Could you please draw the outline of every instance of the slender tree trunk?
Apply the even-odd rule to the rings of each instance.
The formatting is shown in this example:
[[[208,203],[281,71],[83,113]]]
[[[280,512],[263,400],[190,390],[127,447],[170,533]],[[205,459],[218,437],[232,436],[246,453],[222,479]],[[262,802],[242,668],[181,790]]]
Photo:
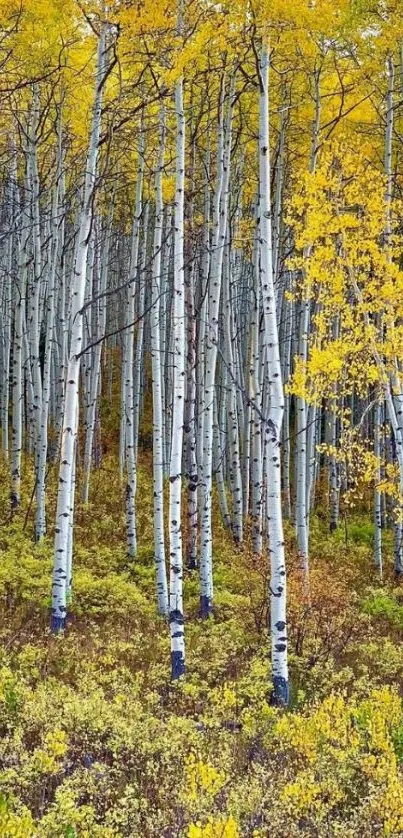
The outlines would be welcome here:
[[[284,407],[284,398],[281,372],[273,274],[270,187],[269,101],[269,60],[268,49],[265,44],[262,49],[259,66],[260,95],[259,106],[259,221],[261,286],[264,320],[264,349],[267,359],[268,374],[269,410],[265,430],[265,442],[267,450],[266,472],[267,482],[267,517],[270,563],[270,614],[273,702],[280,705],[287,705],[289,700],[286,605],[286,572],[281,500],[281,469],[280,444]]]
[[[308,524],[309,510],[309,500],[307,496],[307,460],[309,455],[307,450],[308,422],[308,405],[304,397],[296,397],[296,530],[298,550],[301,562],[301,566],[304,576],[304,585],[309,596],[309,528]],[[305,364],[308,357],[308,340],[311,322],[311,300],[309,288],[304,288],[299,321],[299,345],[298,350],[301,360]],[[315,172],[318,148],[320,121],[320,92],[319,88],[320,70],[316,70],[314,75],[315,87],[315,115],[309,169],[311,173]],[[308,260],[311,253],[311,248],[309,244],[304,251],[304,259]]]
[[[136,473],[136,433],[138,433],[138,423],[135,429],[135,410],[138,405],[138,395],[134,392],[137,387],[137,381],[134,374],[134,345],[136,288],[138,284],[138,269],[140,226],[142,210],[142,197],[144,162],[144,155],[143,142],[141,133],[137,179],[135,213],[133,223],[130,264],[129,304],[127,308],[127,330],[125,338],[126,349],[124,362],[125,380],[125,426],[124,431],[126,458],[127,480],[125,492],[126,512],[127,540],[128,555],[132,558],[136,555],[137,546],[136,535],[135,500],[137,478]]]
[[[262,397],[260,379],[260,341],[259,337],[260,325],[260,249],[258,236],[256,236],[254,267],[254,289],[252,305],[252,313],[250,327],[250,369],[249,388],[253,404],[251,415],[251,482],[252,486],[251,507],[253,552],[256,556],[262,553],[263,539],[262,517],[263,513],[263,491],[264,487],[263,474],[262,431],[260,418],[255,407],[262,408]]]
[[[185,121],[183,95],[183,78],[177,80],[175,92],[176,126],[176,179],[174,225],[174,259],[172,328],[173,334],[173,405],[170,467],[169,518],[170,550],[170,580],[169,615],[171,642],[171,657],[172,679],[178,679],[185,671],[184,615],[183,610],[183,555],[181,513],[182,460],[185,386],[185,293],[184,270],[184,198],[185,176]],[[179,13],[179,31],[181,32],[181,13]]]
[[[81,355],[83,348],[83,307],[85,291],[89,240],[93,210],[99,139],[101,122],[102,88],[106,66],[106,27],[103,26],[99,37],[98,46],[96,88],[88,153],[77,250],[72,287],[71,336],[67,369],[67,376],[64,411],[55,532],[55,541],[52,592],[52,605],[51,628],[55,633],[65,628],[67,609],[68,573],[68,547],[69,531],[74,511],[73,488],[74,459],[78,425],[79,381]]]
[[[228,107],[226,141],[224,146],[224,131],[223,116],[225,83],[223,79],[220,99],[217,152],[217,180],[214,201],[213,226],[214,224],[208,295],[208,321],[206,333],[204,400],[203,476],[202,480],[203,506],[201,521],[200,572],[200,608],[202,617],[206,617],[212,612],[213,596],[212,552],[212,474],[214,393],[219,331],[219,312],[221,292],[223,254],[227,229],[231,144],[232,90]]]
[[[56,177],[52,207],[49,283],[46,306],[47,310],[44,366],[37,460],[36,494],[37,498],[36,523],[36,540],[42,539],[46,532],[46,471],[48,451],[48,429],[53,351],[55,340],[55,308],[56,278],[60,255],[60,234],[58,222],[59,212],[59,191],[62,167],[61,123],[59,119],[58,154]]]
[[[25,324],[25,315],[27,288],[27,268],[28,254],[27,250],[28,238],[28,221],[24,207],[21,217],[21,232],[18,236],[18,269],[19,281],[14,288],[14,326],[12,364],[12,452],[11,491],[10,496],[11,512],[17,509],[20,504],[21,480],[21,466],[23,439],[23,371]]]
[[[378,486],[381,480],[381,466],[380,462],[381,450],[381,405],[377,402],[374,408],[374,454],[377,459],[376,476],[376,483],[374,491],[374,526],[375,530],[374,547],[374,552],[375,564],[378,570],[381,580],[383,575],[382,554],[382,526],[381,503],[381,495],[378,489]]]
[[[106,324],[106,303],[105,294],[108,282],[108,267],[110,256],[114,201],[112,197],[105,235],[105,240],[102,244],[99,291],[100,298],[94,305],[96,312],[96,320],[94,336],[97,342],[93,350],[90,374],[90,381],[89,400],[87,416],[84,458],[84,476],[82,490],[82,499],[84,503],[88,503],[90,478],[95,436],[98,399],[101,387],[101,362],[103,342]]]
[[[160,149],[155,182],[156,196],[155,221],[152,272],[152,281],[151,338],[152,385],[153,405],[153,487],[154,509],[154,550],[156,569],[157,599],[159,613],[167,617],[169,609],[167,577],[165,559],[164,524],[164,503],[163,488],[164,472],[162,386],[160,324],[161,302],[160,296],[161,284],[161,256],[163,225],[163,207],[162,180],[164,164],[165,118],[163,109],[160,111]]]

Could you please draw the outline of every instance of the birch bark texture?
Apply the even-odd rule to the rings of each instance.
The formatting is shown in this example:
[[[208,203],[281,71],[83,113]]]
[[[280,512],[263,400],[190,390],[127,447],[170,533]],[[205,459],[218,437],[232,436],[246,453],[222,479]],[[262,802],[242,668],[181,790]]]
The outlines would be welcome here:
[[[185,122],[183,88],[183,81],[182,77],[177,80],[175,91],[176,127],[176,171],[174,221],[174,261],[172,327],[173,399],[171,449],[169,477],[170,588],[169,595],[169,617],[171,644],[171,674],[174,681],[185,673],[185,649],[183,599],[183,548],[181,518],[182,462],[185,392],[185,302],[184,249],[184,199],[185,177]],[[179,11],[179,32],[181,32],[181,15]]]
[[[160,148],[155,178],[155,191],[156,201],[152,269],[152,306],[150,315],[153,413],[153,495],[154,517],[154,551],[156,570],[157,600],[159,613],[166,617],[169,611],[168,590],[165,557],[164,518],[164,461],[162,395],[161,344],[160,322],[161,302],[161,271],[162,261],[161,256],[163,232],[163,200],[162,183],[164,164],[165,124],[165,109],[161,108],[159,120],[160,124]]]
[[[69,531],[74,511],[74,470],[75,452],[78,424],[80,363],[83,346],[83,308],[85,292],[89,241],[93,214],[93,204],[95,189],[99,140],[101,124],[102,94],[103,82],[107,66],[107,26],[102,25],[98,38],[96,84],[82,203],[81,207],[77,249],[72,280],[72,300],[70,317],[71,327],[71,334],[67,368],[57,502],[52,590],[51,631],[56,632],[63,631],[66,625],[68,589],[68,553]]]
[[[286,584],[285,551],[281,499],[281,432],[284,410],[284,398],[281,369],[273,274],[270,181],[269,108],[269,59],[268,44],[263,44],[258,68],[260,89],[259,104],[259,223],[260,258],[259,262],[264,324],[264,338],[263,351],[267,361],[267,384],[269,407],[265,430],[266,464],[266,508],[270,563],[270,621],[272,676],[273,689],[272,700],[277,705],[287,705],[289,700],[288,658],[287,651]]]
[[[229,96],[225,138],[224,128],[225,77],[223,77],[220,98],[217,143],[217,175],[213,206],[213,229],[210,268],[208,280],[208,318],[205,336],[205,364],[203,408],[204,412],[203,433],[202,486],[203,498],[203,506],[201,518],[200,573],[200,615],[207,618],[212,611],[213,601],[212,534],[212,506],[214,398],[219,332],[219,316],[221,293],[224,250],[227,231],[231,145],[232,99],[234,90],[234,77],[233,75]]]

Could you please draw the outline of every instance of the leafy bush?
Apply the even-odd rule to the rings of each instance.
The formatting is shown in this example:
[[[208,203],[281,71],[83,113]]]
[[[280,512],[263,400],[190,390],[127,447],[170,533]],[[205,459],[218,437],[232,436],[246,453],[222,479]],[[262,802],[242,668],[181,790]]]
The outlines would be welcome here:
[[[364,537],[346,545],[339,534],[327,535],[318,517],[313,519],[311,594],[309,602],[301,596],[301,582],[291,529],[286,531],[289,572],[289,626],[292,708],[287,714],[270,705],[267,557],[253,557],[248,532],[244,548],[236,548],[217,517],[216,505],[215,573],[216,603],[214,616],[205,622],[198,619],[198,574],[186,572],[187,677],[175,685],[169,682],[169,640],[166,622],[158,616],[155,603],[150,480],[146,466],[139,473],[141,546],[135,562],[128,562],[124,549],[121,489],[115,480],[107,497],[95,483],[101,478],[94,472],[97,514],[78,506],[70,622],[65,637],[53,637],[48,629],[52,539],[34,546],[21,517],[3,525],[0,549],[0,788],[0,835],[39,838],[127,838],[134,835],[157,838],[262,838],[350,836],[400,836],[403,831],[403,709],[399,692],[403,682],[403,653],[400,640],[403,621],[400,591],[391,585],[375,588],[371,552]]]

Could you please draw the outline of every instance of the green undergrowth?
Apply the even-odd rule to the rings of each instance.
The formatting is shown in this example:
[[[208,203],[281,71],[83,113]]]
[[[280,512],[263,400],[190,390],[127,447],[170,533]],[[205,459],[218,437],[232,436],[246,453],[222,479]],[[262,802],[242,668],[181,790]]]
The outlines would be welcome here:
[[[304,599],[291,525],[286,526],[288,566],[291,708],[287,713],[271,706],[268,619],[268,559],[252,557],[248,532],[244,548],[236,548],[214,509],[215,613],[207,622],[198,618],[198,573],[185,571],[187,676],[179,685],[169,682],[169,629],[156,612],[152,538],[152,493],[150,464],[145,454],[139,474],[137,519],[139,551],[135,562],[126,557],[123,488],[118,485],[116,463],[108,458],[93,476],[90,505],[77,504],[73,592],[68,629],[64,637],[53,637],[48,630],[52,533],[40,544],[33,544],[32,476],[27,463],[22,508],[12,521],[8,516],[8,478],[5,463],[1,465],[0,602],[0,836],[67,838],[125,838],[131,836],[206,838],[240,836],[398,836],[403,834],[403,705],[403,589],[394,581],[389,535],[385,552],[386,580],[381,587],[373,565],[367,518],[358,515],[331,536],[322,517],[312,518],[311,601]],[[49,521],[53,520],[55,474],[50,475]]]

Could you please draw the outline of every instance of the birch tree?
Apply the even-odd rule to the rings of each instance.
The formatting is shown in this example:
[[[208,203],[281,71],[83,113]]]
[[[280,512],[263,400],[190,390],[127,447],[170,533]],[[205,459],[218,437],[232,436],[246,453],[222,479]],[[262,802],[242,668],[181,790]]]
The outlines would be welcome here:
[[[269,409],[265,429],[267,498],[266,502],[270,563],[270,617],[273,699],[276,704],[287,705],[289,698],[287,646],[286,593],[286,572],[281,500],[281,459],[280,455],[281,433],[284,409],[284,397],[280,361],[273,272],[270,187],[269,101],[269,55],[268,46],[265,42],[262,47],[258,66],[260,91],[259,100],[259,207],[260,275],[264,322],[264,342],[263,351],[267,360],[267,384],[269,396]]]
[[[170,578],[169,603],[169,616],[171,643],[171,667],[173,680],[178,679],[185,672],[185,652],[183,598],[183,554],[181,508],[182,470],[182,454],[185,389],[185,288],[184,265],[184,201],[185,179],[185,120],[183,94],[183,77],[176,81],[175,94],[176,128],[176,161],[174,219],[173,309],[172,314],[173,358],[173,403],[171,449],[169,477],[170,490],[169,495]],[[180,4],[178,15],[178,34],[182,36],[182,9]]]
[[[66,376],[66,384],[63,421],[55,531],[55,540],[52,591],[52,606],[51,627],[54,632],[64,630],[66,622],[68,586],[69,582],[67,564],[69,529],[74,510],[73,496],[74,488],[73,476],[78,422],[80,364],[83,349],[83,309],[85,290],[89,240],[93,215],[93,203],[95,195],[98,149],[101,124],[101,114],[103,86],[107,70],[107,25],[102,24],[98,38],[96,82],[89,143],[85,174],[76,257],[72,282],[71,334]]]
[[[153,251],[152,276],[151,340],[152,381],[153,403],[153,487],[154,509],[154,546],[156,569],[158,609],[162,615],[167,616],[169,608],[167,578],[165,560],[164,516],[164,496],[163,492],[164,476],[164,459],[163,436],[161,343],[160,323],[161,306],[165,304],[165,299],[161,300],[161,277],[163,225],[163,204],[162,183],[164,164],[165,126],[165,113],[162,107],[159,118],[160,128],[160,148],[155,177],[155,192],[156,198]]]

